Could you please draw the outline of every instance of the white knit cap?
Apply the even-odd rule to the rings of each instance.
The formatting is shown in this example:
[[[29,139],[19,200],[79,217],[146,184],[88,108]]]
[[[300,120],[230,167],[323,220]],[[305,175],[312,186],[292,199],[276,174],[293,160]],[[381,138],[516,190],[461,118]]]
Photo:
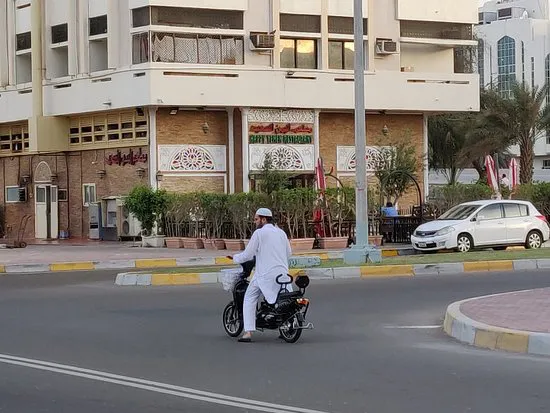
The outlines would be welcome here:
[[[261,208],[257,210],[256,215],[266,217],[271,217],[273,216],[271,210],[267,208]]]

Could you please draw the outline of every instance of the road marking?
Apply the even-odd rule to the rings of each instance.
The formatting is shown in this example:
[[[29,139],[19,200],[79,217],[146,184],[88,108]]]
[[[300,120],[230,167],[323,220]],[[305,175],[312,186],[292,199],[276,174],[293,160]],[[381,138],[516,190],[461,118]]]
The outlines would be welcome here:
[[[443,327],[442,325],[417,325],[415,326],[385,326],[386,329],[434,329],[439,329]]]
[[[235,397],[204,391],[136,378],[66,365],[19,357],[4,354],[0,354],[0,363],[14,365],[77,377],[155,392],[210,403],[270,413],[328,413],[319,411],[288,406]]]

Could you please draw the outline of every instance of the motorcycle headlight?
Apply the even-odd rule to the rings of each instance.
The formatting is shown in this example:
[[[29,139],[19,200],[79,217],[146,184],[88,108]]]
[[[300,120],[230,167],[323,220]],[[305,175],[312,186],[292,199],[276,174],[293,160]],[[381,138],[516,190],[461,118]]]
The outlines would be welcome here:
[[[451,226],[447,226],[449,227],[442,228],[441,230],[437,231],[435,235],[438,236],[446,235],[456,230],[455,229],[455,228]]]

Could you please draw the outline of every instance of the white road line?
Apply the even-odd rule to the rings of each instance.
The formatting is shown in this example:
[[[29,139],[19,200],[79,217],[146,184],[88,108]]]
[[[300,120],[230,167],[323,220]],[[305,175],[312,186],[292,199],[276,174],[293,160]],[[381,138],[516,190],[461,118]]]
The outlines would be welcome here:
[[[417,325],[415,326],[385,326],[386,329],[434,329],[439,329],[443,327],[442,325]]]
[[[2,354],[0,354],[0,363],[14,365],[66,375],[125,386],[159,393],[211,403],[269,413],[327,413],[319,411],[288,406],[235,397],[167,384],[159,382],[151,381],[125,376],[60,364]]]

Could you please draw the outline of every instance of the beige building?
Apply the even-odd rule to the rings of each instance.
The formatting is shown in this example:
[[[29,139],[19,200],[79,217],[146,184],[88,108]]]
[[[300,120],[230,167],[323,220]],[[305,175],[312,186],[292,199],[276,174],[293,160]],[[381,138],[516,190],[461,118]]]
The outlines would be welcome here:
[[[0,0],[0,41],[9,48],[0,50],[0,174],[4,187],[0,199],[4,205],[6,224],[15,227],[24,213],[34,216],[27,237],[57,238],[61,233],[76,237],[89,236],[88,207],[95,202],[124,196],[139,182],[176,191],[203,189],[229,192],[254,190],[255,176],[268,153],[278,167],[305,181],[311,180],[318,157],[345,182],[353,181],[355,162],[353,122],[353,32],[353,0]],[[416,145],[418,156],[423,159],[426,149],[426,115],[433,112],[479,110],[479,80],[465,57],[474,44],[471,26],[477,22],[477,0],[423,0],[420,8],[417,0],[364,0],[364,4],[366,71],[367,143],[371,169],[377,155],[377,147],[390,145],[392,137],[405,136]],[[419,172],[422,188],[427,185],[427,170]],[[105,205],[104,220],[109,220],[108,213],[122,213]],[[112,215],[111,222],[122,223]]]

